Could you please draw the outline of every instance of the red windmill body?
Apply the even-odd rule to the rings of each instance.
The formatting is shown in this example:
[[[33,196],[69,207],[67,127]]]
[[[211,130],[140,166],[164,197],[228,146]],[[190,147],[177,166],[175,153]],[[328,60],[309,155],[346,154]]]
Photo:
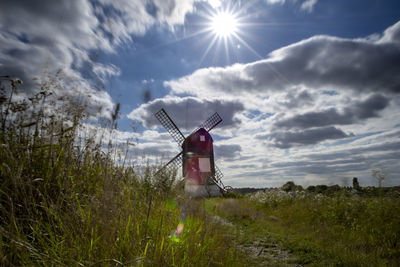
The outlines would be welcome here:
[[[213,173],[215,173],[214,161],[213,144],[213,140],[211,136],[203,127],[186,138],[182,146],[183,152],[183,176],[186,180],[190,180],[191,183],[199,185],[200,184],[206,184],[211,177]]]

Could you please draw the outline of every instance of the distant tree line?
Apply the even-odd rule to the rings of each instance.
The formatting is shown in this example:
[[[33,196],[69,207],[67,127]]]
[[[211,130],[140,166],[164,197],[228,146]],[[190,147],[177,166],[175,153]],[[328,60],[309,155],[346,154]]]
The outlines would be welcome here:
[[[343,191],[359,195],[372,196],[391,196],[400,197],[400,186],[390,187],[361,187],[357,177],[354,177],[352,181],[352,186],[344,186],[342,187],[338,185],[310,185],[304,189],[301,185],[297,185],[292,181],[287,182],[279,188],[253,188],[249,187],[241,188],[234,188],[233,191],[234,193],[243,195],[260,191],[281,190],[287,192],[294,192],[305,191],[309,193],[321,194],[328,195],[332,195],[339,191]]]

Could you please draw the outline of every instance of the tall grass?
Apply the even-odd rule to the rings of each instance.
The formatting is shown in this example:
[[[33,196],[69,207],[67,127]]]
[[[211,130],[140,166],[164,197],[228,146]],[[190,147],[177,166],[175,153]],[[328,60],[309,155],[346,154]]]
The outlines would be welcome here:
[[[263,235],[273,233],[277,241],[283,244],[286,249],[298,256],[297,263],[319,266],[397,266],[400,261],[400,201],[399,197],[367,196],[361,197],[346,190],[341,190],[329,195],[310,193],[304,191],[290,192],[276,190],[268,192],[260,192],[250,195],[247,199],[227,200],[212,200],[219,214],[228,218],[232,221],[245,226],[246,230],[258,234],[258,238]]]
[[[185,230],[179,242],[172,241],[169,237],[179,222],[180,207],[176,200],[182,189],[175,181],[175,173],[167,173],[155,178],[150,167],[142,174],[137,173],[136,166],[128,166],[115,163],[111,142],[104,145],[101,137],[93,135],[82,137],[81,126],[89,117],[84,104],[71,103],[68,99],[58,99],[53,90],[53,83],[42,85],[39,93],[29,98],[16,98],[17,85],[13,82],[8,91],[3,81],[0,99],[1,110],[0,157],[0,265],[91,266],[116,266],[120,265],[139,266],[186,266],[243,265],[243,259],[236,250],[229,231],[211,220],[204,210],[202,201],[193,201],[192,210],[185,222]],[[117,108],[108,123],[110,132],[114,129],[118,112]]]

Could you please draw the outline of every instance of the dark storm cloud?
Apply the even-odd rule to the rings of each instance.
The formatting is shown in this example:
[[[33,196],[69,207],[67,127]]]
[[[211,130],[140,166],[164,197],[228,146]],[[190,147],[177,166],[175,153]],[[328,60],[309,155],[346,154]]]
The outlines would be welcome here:
[[[377,92],[400,93],[400,43],[399,39],[400,21],[386,30],[380,38],[349,39],[326,36],[316,36],[274,51],[270,55],[268,59],[246,64],[237,64],[224,68],[212,68],[196,70],[193,74],[165,83],[178,93],[195,93],[201,95],[206,95],[214,92],[239,93],[247,93],[252,92],[269,94],[273,91],[287,90],[295,86],[304,86],[310,88],[334,88],[338,90],[351,90],[355,92]]]
[[[280,120],[275,123],[276,127],[292,128],[295,127],[302,128],[319,127],[331,125],[346,125],[355,123],[362,120],[379,116],[378,112],[389,106],[389,99],[379,94],[375,94],[363,101],[356,101],[345,108],[343,112],[338,112],[336,108],[332,108],[321,111],[314,111],[303,114],[296,115],[290,118]]]
[[[221,124],[217,127],[231,127],[239,124],[240,120],[234,116],[245,109],[244,108],[243,104],[237,101],[211,100],[200,99],[191,97],[180,98],[176,97],[169,98],[157,99],[142,105],[130,113],[127,117],[133,120],[137,120],[142,123],[145,127],[150,127],[154,126],[161,127],[160,124],[153,115],[163,107],[169,115],[180,129],[190,131],[203,122],[216,112],[220,115],[223,120]]]
[[[340,139],[349,137],[354,135],[344,133],[343,131],[332,126],[328,127],[315,128],[299,131],[294,131],[274,132],[270,134],[264,135],[257,135],[255,139],[264,140],[268,139],[273,141],[273,146],[284,149],[289,148],[295,146],[316,144],[325,140],[329,140]]]

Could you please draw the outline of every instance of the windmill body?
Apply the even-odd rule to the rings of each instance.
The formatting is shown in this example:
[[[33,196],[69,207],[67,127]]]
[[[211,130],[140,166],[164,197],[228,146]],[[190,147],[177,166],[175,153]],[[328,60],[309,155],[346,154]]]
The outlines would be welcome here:
[[[222,120],[217,113],[213,115],[201,125],[191,134],[185,138],[163,108],[155,114],[156,117],[182,149],[182,151],[166,164],[156,173],[159,173],[166,169],[182,167],[182,176],[185,180],[185,192],[193,197],[200,197],[219,196],[227,191],[221,181],[222,174],[215,164],[214,159],[213,140],[209,132],[213,128],[221,122]]]
[[[200,128],[200,129],[188,136],[183,143],[182,147],[183,155],[183,166],[182,170],[185,181],[185,191],[189,194],[196,197],[221,195],[219,188],[214,185],[212,178],[215,174],[215,168],[213,146],[213,140],[211,136],[204,128]]]
[[[215,171],[214,164],[213,141],[211,136],[204,128],[200,128],[199,130],[187,137],[183,143],[182,147],[183,153],[183,175],[186,179],[190,179],[194,182],[198,184],[206,184],[211,177]]]

